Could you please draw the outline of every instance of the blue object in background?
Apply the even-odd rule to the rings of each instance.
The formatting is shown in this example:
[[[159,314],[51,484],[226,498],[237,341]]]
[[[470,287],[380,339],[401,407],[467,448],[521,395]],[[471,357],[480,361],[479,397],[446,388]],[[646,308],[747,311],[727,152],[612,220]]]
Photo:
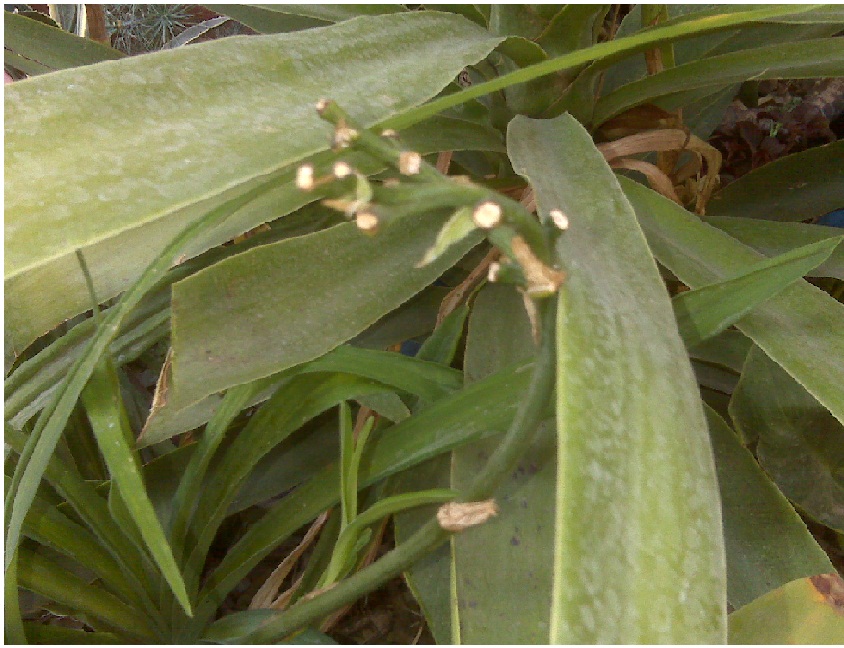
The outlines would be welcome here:
[[[844,228],[844,208],[842,208],[829,213],[820,218],[817,222],[817,224],[834,227]]]
[[[407,340],[402,343],[400,350],[401,354],[412,357],[416,355],[420,349],[422,345],[421,343],[413,340]]]

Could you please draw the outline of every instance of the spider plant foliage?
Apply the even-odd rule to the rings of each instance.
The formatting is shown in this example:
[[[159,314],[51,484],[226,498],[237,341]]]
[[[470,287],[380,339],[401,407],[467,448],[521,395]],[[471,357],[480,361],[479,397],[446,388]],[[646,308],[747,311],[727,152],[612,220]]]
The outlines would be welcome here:
[[[6,86],[5,423],[5,634],[10,643],[233,643],[322,642],[354,602],[402,573],[438,643],[620,643],[825,642],[844,636],[841,577],[815,538],[844,539],[844,426],[844,254],[838,229],[811,224],[840,203],[842,148],[836,143],[784,158],[719,188],[720,153],[707,140],[745,80],[844,77],[844,13],[839,6],[559,5],[212,5],[257,33],[131,56],[23,14],[6,14],[6,69],[16,81]],[[156,50],[186,23],[180,7],[168,5],[146,37]]]

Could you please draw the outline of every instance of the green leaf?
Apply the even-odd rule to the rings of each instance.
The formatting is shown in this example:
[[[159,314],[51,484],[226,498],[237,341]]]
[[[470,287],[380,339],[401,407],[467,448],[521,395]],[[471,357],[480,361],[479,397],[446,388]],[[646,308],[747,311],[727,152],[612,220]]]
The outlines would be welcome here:
[[[228,15],[229,10],[243,11],[247,9],[253,11],[260,11],[269,14],[278,14],[304,17],[325,23],[334,23],[352,19],[361,16],[373,16],[406,11],[405,7],[398,5],[380,4],[376,5],[358,4],[347,5],[287,4],[276,4],[274,5],[204,5],[215,11]],[[240,19],[233,15],[234,19]]]
[[[134,610],[101,588],[87,583],[72,573],[63,569],[57,564],[33,551],[20,548],[19,553],[18,575],[20,587],[40,594],[87,616],[95,629],[116,630],[129,638],[146,643],[159,640],[151,631],[150,625]]]
[[[83,249],[100,299],[110,298],[126,288],[176,233],[222,202],[249,191],[273,172],[328,147],[330,127],[318,118],[313,104],[327,94],[349,110],[366,127],[431,98],[467,65],[481,59],[501,40],[459,16],[429,12],[410,12],[393,15],[362,17],[318,30],[262,37],[225,39],[53,74],[10,85],[5,91],[5,148],[9,167],[6,176],[6,325],[11,348],[18,351],[61,321],[90,307],[86,288],[73,251]],[[283,201],[248,209],[226,224],[196,238],[184,255],[191,256],[282,214],[295,197],[301,205],[309,199],[284,182],[276,188]],[[375,58],[385,63],[376,69],[370,64]]]
[[[661,97],[692,89],[719,87],[749,79],[813,78],[835,76],[844,68],[844,45],[836,39],[824,38],[793,43],[779,44],[710,57],[668,69],[662,72],[624,86],[600,99],[596,105],[593,119],[595,124],[599,124],[635,106],[645,103],[652,103]]]
[[[195,540],[186,571],[186,579],[190,588],[196,587],[210,545],[241,485],[256,463],[273,448],[308,421],[334,405],[362,394],[388,391],[387,387],[373,381],[349,375],[316,373],[296,377],[283,387],[251,417],[250,421],[224,453],[220,460],[209,472],[203,488],[203,496],[197,503],[191,526]]]
[[[730,615],[729,620],[729,643],[738,645],[755,644],[781,645],[786,644],[839,644],[844,633],[844,606],[841,601],[844,594],[844,581],[836,572],[792,581]]]
[[[427,265],[439,258],[444,252],[454,244],[458,243],[477,229],[472,216],[473,209],[469,207],[464,207],[457,210],[442,227],[437,235],[434,245],[427,250],[419,265],[422,266]]]
[[[760,464],[787,497],[811,517],[825,525],[844,532],[844,475],[841,468],[844,463],[844,427],[784,370],[757,348],[753,348],[747,358],[741,379],[730,403],[730,414],[744,439],[757,439],[756,454]]]
[[[332,559],[322,581],[323,586],[330,585],[344,576],[353,558],[353,551],[357,540],[365,528],[392,514],[398,513],[407,509],[432,504],[443,503],[453,500],[457,495],[456,491],[449,489],[433,489],[425,491],[421,491],[390,496],[379,500],[369,508],[356,517],[342,530],[338,539]]]
[[[632,54],[643,51],[664,43],[764,21],[774,20],[784,17],[791,19],[796,15],[811,12],[810,7],[795,5],[781,5],[774,9],[756,9],[747,11],[721,12],[676,23],[668,23],[625,38],[604,42],[508,73],[489,81],[474,85],[458,93],[444,96],[384,121],[381,126],[400,129],[428,118],[445,110],[481,96],[554,73],[575,69],[584,64],[599,60],[609,64]],[[813,15],[806,20],[818,20]]]
[[[122,599],[131,603],[142,602],[142,596],[138,596],[116,560],[99,542],[97,538],[86,528],[72,521],[55,507],[37,497],[30,512],[25,521],[24,534],[42,545],[48,546],[63,554],[96,574],[106,588]]]
[[[797,248],[771,259],[766,259],[755,264],[739,275],[718,283],[705,286],[678,294],[672,301],[681,337],[688,348],[692,348],[704,340],[713,336],[734,324],[761,303],[777,294],[827,259],[835,248],[844,240],[844,235]]]
[[[504,430],[512,419],[530,379],[530,365],[520,365],[500,372],[435,403],[371,441],[371,454],[362,469],[359,485],[363,488],[394,474],[423,462],[464,443]],[[214,613],[228,591],[266,555],[290,534],[339,500],[339,476],[336,466],[329,466],[276,505],[259,521],[248,530],[206,582],[202,592],[202,601],[195,615],[197,625]]]
[[[553,562],[556,470],[556,431],[553,422],[545,422],[513,472],[496,491],[494,496],[500,512],[495,520],[452,538],[452,588],[443,588],[447,603],[449,590],[453,590],[450,613],[455,634],[451,641],[465,644],[492,643],[519,644],[548,642],[548,610],[551,597],[553,573],[548,567]],[[515,362],[529,360],[537,354],[522,296],[509,286],[489,285],[477,296],[470,320],[464,364],[467,383],[474,383]],[[453,487],[459,490],[469,484],[501,441],[497,437],[464,446],[453,451],[451,471]],[[514,596],[501,595],[505,592],[519,593]]]
[[[255,609],[227,614],[212,624],[202,638],[203,642],[222,644],[235,644],[242,643],[244,637],[257,629],[265,623],[282,613],[278,610],[262,609]],[[293,644],[298,645],[331,645],[336,643],[331,637],[313,628],[308,628],[303,631],[295,634],[290,641],[282,641],[279,645]]]
[[[767,301],[736,323],[737,328],[752,340],[797,380],[840,421],[844,421],[844,395],[839,386],[844,384],[844,363],[839,362],[844,353],[844,338],[839,334],[844,326],[844,306],[820,290],[801,280]],[[634,207],[655,257],[690,287],[694,288],[723,280],[747,270],[765,258],[721,231],[703,222],[671,201],[629,179],[619,178],[620,183]]]
[[[537,122],[520,117],[511,122],[507,139],[515,170],[532,182],[540,214],[556,208],[569,215],[570,227],[557,241],[557,255],[567,271],[567,281],[560,287],[557,338],[557,418],[558,440],[554,566],[547,631],[549,643],[719,642],[725,638],[725,566],[716,476],[698,392],[660,275],[630,206],[588,133],[569,115]],[[683,556],[682,563],[665,560],[664,556]]]
[[[118,487],[121,499],[141,534],[147,551],[151,554],[180,604],[190,616],[191,606],[182,576],[166,537],[147,494],[140,470],[139,461],[128,441],[133,436],[127,422],[116,373],[111,363],[104,362],[93,374],[82,396],[92,428],[114,484]]]
[[[70,645],[125,644],[125,640],[118,635],[108,632],[91,632],[55,625],[48,625],[39,621],[23,623],[28,641],[34,644],[57,645]]]
[[[740,608],[767,593],[797,578],[829,572],[833,569],[828,557],[818,545],[797,513],[761,469],[750,452],[743,447],[738,437],[722,418],[709,407],[705,407],[715,459],[720,489],[727,562],[728,601],[735,608]]]
[[[552,56],[557,56],[590,46],[595,43],[597,33],[603,19],[609,11],[609,5],[579,4],[569,4],[563,6],[557,14],[553,17],[545,30],[540,36],[537,41],[540,46]]]
[[[255,389],[241,409],[258,404],[270,397],[277,387],[296,375],[307,373],[336,372],[366,377],[427,400],[434,400],[460,387],[460,372],[415,358],[411,358],[394,353],[365,349],[343,345],[317,359],[289,370],[271,375],[259,383],[261,388]],[[154,408],[138,441],[139,446],[151,445],[171,437],[175,434],[197,427],[210,419],[219,406],[220,398],[217,394],[181,410],[170,399]],[[169,374],[165,372],[165,380],[168,385],[171,380]]]
[[[126,56],[121,52],[101,43],[74,35],[60,29],[8,11],[4,11],[4,45],[5,63],[31,76],[68,68],[73,68],[121,58]]]
[[[801,223],[764,221],[755,219],[728,217],[705,217],[706,222],[720,229],[741,242],[770,257],[782,254],[808,244],[841,236],[841,229],[837,228]],[[827,260],[806,275],[812,277],[834,277],[844,281],[844,246],[837,246]]]
[[[715,194],[707,207],[707,216],[728,216],[779,221],[802,221],[823,215],[844,205],[844,166],[840,162],[844,154],[844,140],[783,157],[747,174]]]
[[[155,607],[149,598],[143,571],[152,565],[143,553],[129,541],[128,537],[112,518],[106,502],[89,482],[84,481],[71,465],[54,455],[47,463],[43,477],[74,510],[79,517],[94,534],[102,545],[118,562],[123,574],[129,582],[129,587],[146,608],[147,613],[152,619],[155,615]],[[19,431],[6,427],[4,440],[20,455],[24,445],[24,436]],[[92,555],[96,555],[96,549],[91,549]],[[108,565],[102,565],[106,570]]]
[[[230,17],[262,34],[271,34],[292,32],[320,27],[328,26],[332,22],[325,20],[319,19],[302,15],[298,15],[294,12],[281,12],[276,10],[274,6],[244,5],[219,5],[203,5],[212,11]]]
[[[434,213],[423,218],[407,219],[371,238],[349,223],[325,231],[271,245],[262,246],[221,263],[173,286],[173,398],[179,408],[225,388],[254,380],[316,358],[363,331],[376,320],[422,290],[481,239],[480,233],[466,238],[425,268],[415,268],[445,218]],[[324,332],[314,337],[315,328]]]

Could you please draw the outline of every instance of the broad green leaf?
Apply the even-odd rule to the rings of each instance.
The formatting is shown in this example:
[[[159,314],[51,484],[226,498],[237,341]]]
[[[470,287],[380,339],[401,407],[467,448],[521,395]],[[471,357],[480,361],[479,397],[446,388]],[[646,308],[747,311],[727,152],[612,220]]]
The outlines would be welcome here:
[[[554,423],[549,421],[542,425],[534,441],[513,472],[496,491],[494,497],[499,507],[499,516],[470,532],[456,535],[452,540],[452,565],[454,599],[451,606],[453,642],[467,644],[503,643],[507,644],[548,643],[548,611],[552,590],[553,572],[547,567],[553,564],[556,468],[556,436]],[[515,362],[528,360],[535,356],[536,348],[522,297],[512,287],[489,285],[478,295],[470,318],[464,367],[467,383],[474,383]],[[469,484],[495,449],[500,439],[492,438],[467,445],[452,451],[452,487],[459,490]]]
[[[558,13],[552,18],[544,32],[540,36],[537,41],[540,46],[552,56],[557,56],[594,45],[601,22],[609,10],[609,5],[568,4],[562,7]]]
[[[449,289],[438,287],[429,287],[394,311],[386,315],[349,343],[364,348],[376,348],[381,349],[428,332],[434,327],[440,303]],[[221,395],[214,394],[186,408],[178,409],[167,404],[153,410],[146,423],[138,442],[140,446],[148,445],[158,439],[167,439],[177,434],[199,427],[210,420],[220,403]],[[270,396],[272,391],[263,394],[259,394],[251,405],[261,402]],[[302,365],[302,370],[307,370],[307,365]]]
[[[712,86],[716,87],[751,79],[811,78],[837,76],[844,68],[844,45],[833,38],[827,38],[775,45],[710,57],[668,69],[662,72],[624,86],[600,99],[595,106],[594,123],[599,124],[635,106],[645,103],[652,103],[661,97],[684,91]]]
[[[121,398],[116,372],[110,363],[105,362],[93,374],[82,396],[93,431],[120,497],[143,539],[147,551],[151,554],[176,597],[187,613],[191,615],[191,606],[182,576],[171,549],[148,495],[142,478],[138,459],[129,443],[132,437]]]
[[[787,644],[840,644],[844,631],[844,580],[835,572],[793,581],[764,596],[729,616],[729,643],[738,645],[755,644],[782,645]]]
[[[430,214],[423,218],[405,219],[371,238],[349,223],[310,235],[261,247],[239,255],[173,286],[173,397],[179,408],[225,388],[254,380],[316,358],[359,333],[431,283],[482,238],[478,232],[453,245],[434,262],[422,268],[415,268],[445,219],[442,214]]]
[[[127,637],[144,643],[155,642],[159,640],[146,620],[134,610],[98,586],[89,584],[70,572],[65,570],[53,561],[43,557],[34,551],[20,548],[18,575],[20,587],[40,594],[85,615],[95,629],[116,630]]]
[[[759,306],[737,323],[737,328],[750,338],[804,387],[840,421],[844,421],[844,394],[840,388],[844,381],[844,363],[839,362],[844,353],[844,338],[839,334],[844,328],[844,306],[825,293],[801,280]],[[671,201],[629,179],[619,178],[620,182],[628,198],[633,204],[652,251],[658,260],[685,283],[693,288],[721,281],[747,270],[765,257],[721,231],[703,222]]]
[[[340,4],[321,5],[315,4],[274,4],[272,5],[241,5],[236,7],[231,5],[205,5],[220,13],[226,13],[228,9],[235,10],[242,9],[258,10],[270,13],[305,17],[325,23],[335,23],[362,16],[370,16],[407,11],[402,5],[379,4],[375,5],[359,4],[344,5]]]
[[[556,208],[569,215],[570,228],[558,238],[556,252],[568,275],[560,289],[557,331],[557,425],[558,435],[555,540],[548,634],[548,643],[713,643],[725,640],[725,563],[716,477],[700,398],[660,275],[630,206],[588,133],[569,115],[540,122],[517,117],[509,126],[508,146],[515,170],[532,182],[541,214]],[[666,560],[666,556],[683,556],[683,561]]]
[[[727,565],[728,602],[735,608],[740,608],[767,593],[797,578],[829,572],[833,569],[828,557],[813,538],[797,513],[761,469],[750,452],[742,445],[740,439],[721,417],[709,407],[705,407],[720,487]]]
[[[443,545],[414,564],[405,574],[405,579],[425,616],[429,628],[438,644],[451,644],[450,577],[451,558],[449,546]],[[466,304],[449,314],[421,347],[416,357],[445,364],[451,364],[462,336],[469,309]],[[388,482],[391,492],[406,492],[438,487],[444,488],[450,486],[451,455],[446,453],[396,475]],[[421,508],[396,515],[393,521],[396,545],[399,546],[406,541],[434,515],[433,508]]]
[[[263,402],[283,383],[296,375],[307,373],[332,372],[346,373],[371,379],[430,401],[446,395],[460,386],[460,373],[456,370],[395,353],[365,349],[343,345],[310,362],[268,377],[249,397],[241,409]],[[181,410],[168,400],[153,409],[138,441],[139,446],[151,445],[210,420],[212,413],[217,410],[221,398],[215,395]],[[164,380],[169,384],[170,380],[169,373],[165,371]]]
[[[125,57],[123,53],[99,42],[73,35],[63,30],[23,16],[3,11],[4,31],[4,47],[5,63],[31,76],[68,68],[73,68]]]
[[[83,248],[101,300],[126,289],[174,234],[226,199],[243,195],[269,174],[328,147],[330,127],[319,119],[313,104],[328,94],[367,127],[431,98],[467,65],[481,59],[501,40],[457,15],[409,11],[401,14],[358,18],[322,29],[274,36],[232,38],[50,74],[5,89],[6,179],[6,322],[12,347],[18,351],[61,320],[88,308],[87,292],[73,252]],[[271,202],[267,209],[247,213],[195,239],[185,253],[188,257],[284,213]],[[375,70],[370,64],[375,58],[384,63]]]
[[[783,157],[747,174],[715,194],[707,207],[707,216],[727,216],[779,221],[801,221],[820,216],[841,206],[844,202],[844,166],[840,162],[844,155],[844,140]]]
[[[737,375],[741,373],[747,355],[753,343],[740,332],[735,330],[727,330],[689,349],[689,353],[692,358],[728,369]]]
[[[828,526],[844,532],[844,475],[841,468],[844,463],[844,427],[784,370],[757,348],[753,348],[747,358],[742,376],[730,404],[730,414],[744,439],[757,439],[756,454],[760,464],[785,495],[811,517]]]
[[[359,479],[359,486],[363,488],[408,468],[419,464],[460,445],[504,430],[514,415],[530,378],[530,364],[509,368],[437,402],[371,441],[371,453]],[[329,466],[276,505],[247,531],[205,583],[200,604],[195,616],[197,626],[214,613],[228,591],[283,539],[339,500],[339,476],[335,465]]]
[[[741,242],[770,257],[781,254],[803,245],[842,236],[839,228],[793,222],[777,222],[755,219],[715,216],[705,217],[706,222],[720,229]],[[838,246],[829,258],[806,276],[815,277],[834,277],[844,281],[844,246]]]
[[[799,279],[828,258],[834,249],[844,240],[844,235],[836,238],[824,240],[794,249],[776,257],[758,262],[736,277],[681,293],[672,300],[673,307],[681,337],[688,348],[692,348],[704,340],[713,336],[734,324],[757,306]]]

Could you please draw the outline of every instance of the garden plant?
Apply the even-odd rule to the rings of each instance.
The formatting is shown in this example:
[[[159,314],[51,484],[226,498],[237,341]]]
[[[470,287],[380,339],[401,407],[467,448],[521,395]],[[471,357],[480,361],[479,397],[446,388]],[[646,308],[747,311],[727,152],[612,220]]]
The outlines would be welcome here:
[[[844,77],[844,8],[832,5],[207,5],[223,17],[180,34],[162,28],[153,52],[132,56],[26,12],[4,14],[6,70],[16,80],[5,88],[5,637],[12,643],[321,643],[350,604],[402,575],[437,643],[834,643],[844,639],[844,583],[836,570],[844,537],[844,253],[841,230],[816,221],[844,205],[844,148],[839,141],[783,157],[720,187],[721,153],[707,142],[736,95],[749,96],[762,80]],[[228,17],[257,33],[190,43]]]

